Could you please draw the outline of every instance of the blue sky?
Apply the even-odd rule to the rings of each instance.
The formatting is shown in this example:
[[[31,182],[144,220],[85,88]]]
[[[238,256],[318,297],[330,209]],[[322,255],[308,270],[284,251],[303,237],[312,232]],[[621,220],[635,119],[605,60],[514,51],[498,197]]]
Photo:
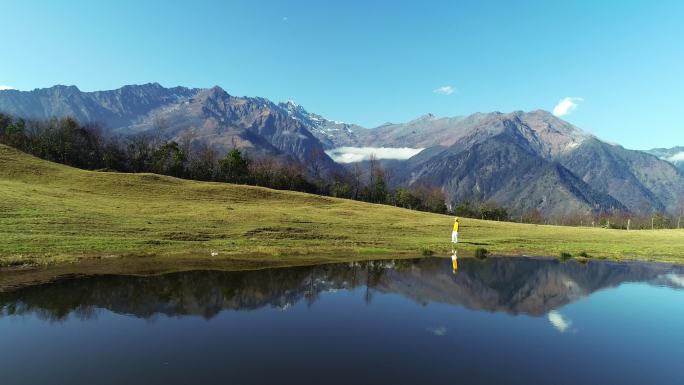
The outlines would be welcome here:
[[[409,120],[429,112],[443,117],[481,112],[545,109],[551,111],[564,98],[568,113],[562,117],[604,139],[637,149],[684,144],[684,6],[684,1],[476,1],[283,1],[64,1],[0,0],[3,31],[0,61],[0,84],[26,90],[60,84],[73,84],[86,91],[117,88],[125,84],[158,82],[165,86],[209,87],[217,84],[233,95],[262,96],[277,101],[291,99],[325,117],[369,126]]]

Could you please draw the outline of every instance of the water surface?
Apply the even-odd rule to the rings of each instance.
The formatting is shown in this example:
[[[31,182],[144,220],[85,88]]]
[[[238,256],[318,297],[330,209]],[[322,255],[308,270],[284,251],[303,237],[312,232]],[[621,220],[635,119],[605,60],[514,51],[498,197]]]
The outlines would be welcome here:
[[[288,383],[344,384],[353,383],[422,384],[684,384],[684,268],[660,264],[592,262],[584,264],[532,258],[461,259],[455,272],[449,259],[429,258],[239,272],[186,272],[151,277],[105,276],[67,280],[0,294],[0,384],[197,384],[230,383],[241,384]]]

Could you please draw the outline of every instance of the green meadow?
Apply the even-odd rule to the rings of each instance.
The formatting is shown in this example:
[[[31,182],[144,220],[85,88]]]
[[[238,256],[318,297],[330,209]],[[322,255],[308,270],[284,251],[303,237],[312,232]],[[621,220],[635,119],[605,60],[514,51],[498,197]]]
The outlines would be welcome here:
[[[247,186],[189,181],[151,174],[131,174],[85,171],[41,160],[0,144],[0,286],[65,274],[114,273],[144,274],[189,269],[236,269],[346,261],[363,259],[413,257],[423,255],[448,256],[451,251],[450,236],[452,217],[348,200]],[[556,256],[565,253],[603,259],[684,262],[684,230],[646,230],[632,231],[535,225],[467,219],[461,221],[459,256],[473,256],[478,248],[487,249],[491,254]]]

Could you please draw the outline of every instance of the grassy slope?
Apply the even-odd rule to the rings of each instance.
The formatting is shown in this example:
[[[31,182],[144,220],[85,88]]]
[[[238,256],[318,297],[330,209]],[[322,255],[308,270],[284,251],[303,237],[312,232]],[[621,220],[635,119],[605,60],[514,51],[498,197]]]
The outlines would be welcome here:
[[[78,272],[78,266],[116,267],[111,270],[130,272],[167,269],[298,264],[376,257],[417,256],[426,248],[438,254],[447,254],[450,249],[449,237],[452,221],[450,217],[346,200],[246,186],[188,181],[150,174],[129,174],[88,172],[44,161],[0,145],[0,266],[23,265],[58,265],[62,262],[81,262],[70,267],[70,272]],[[684,262],[684,230],[631,231],[527,225],[464,219],[459,250],[465,256],[479,246],[500,254],[556,255],[562,251],[577,253],[583,251],[598,257],[657,260]],[[218,251],[219,257],[210,257],[210,250]]]

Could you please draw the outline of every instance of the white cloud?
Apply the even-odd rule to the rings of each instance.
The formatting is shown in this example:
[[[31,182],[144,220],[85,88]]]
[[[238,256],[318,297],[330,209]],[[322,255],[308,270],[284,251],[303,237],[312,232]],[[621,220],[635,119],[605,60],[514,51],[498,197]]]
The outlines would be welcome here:
[[[684,151],[683,151],[666,158],[667,161],[674,162],[679,162],[684,161]]]
[[[553,114],[558,117],[564,116],[569,114],[573,112],[577,108],[578,104],[585,99],[578,97],[566,97],[560,100],[553,110]]]
[[[563,333],[568,330],[568,328],[572,325],[572,321],[563,317],[561,314],[555,311],[551,311],[548,315],[549,322],[551,323],[553,327],[557,329],[559,332]]]
[[[340,147],[326,151],[326,154],[339,163],[351,163],[364,161],[369,159],[372,153],[378,159],[395,159],[402,160],[407,159],[417,154],[423,150],[423,148],[416,149],[414,148],[397,148],[375,147]]]
[[[7,90],[14,90],[17,89],[11,86],[5,85],[0,85],[0,91]]]
[[[451,85],[447,85],[435,89],[431,92],[438,94],[445,95],[450,95],[454,93],[455,91],[454,87],[450,86]]]
[[[283,18],[282,16],[282,21],[285,22],[289,20],[290,19],[286,16],[284,16]]]

